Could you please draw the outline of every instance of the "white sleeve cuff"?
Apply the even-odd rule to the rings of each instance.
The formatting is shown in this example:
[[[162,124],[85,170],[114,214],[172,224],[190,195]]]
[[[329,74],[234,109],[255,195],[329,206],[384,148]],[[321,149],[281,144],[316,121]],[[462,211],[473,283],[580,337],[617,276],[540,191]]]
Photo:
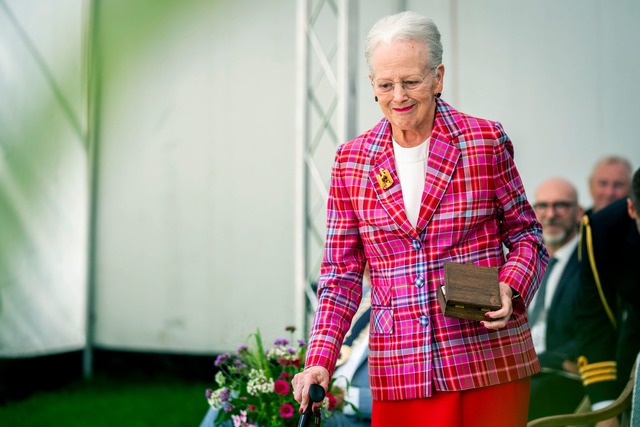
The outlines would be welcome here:
[[[603,401],[595,403],[591,405],[593,411],[595,411],[606,407],[607,406],[608,406],[614,402],[614,400],[606,400],[608,401]]]

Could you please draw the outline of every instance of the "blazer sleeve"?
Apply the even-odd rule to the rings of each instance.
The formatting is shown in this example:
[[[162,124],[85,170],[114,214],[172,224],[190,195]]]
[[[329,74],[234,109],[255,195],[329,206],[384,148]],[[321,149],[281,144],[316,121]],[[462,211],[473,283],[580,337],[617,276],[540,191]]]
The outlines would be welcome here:
[[[506,283],[522,297],[526,306],[530,304],[542,278],[548,259],[548,254],[542,242],[542,228],[535,215],[528,201],[521,178],[515,164],[513,156],[513,145],[500,124],[496,122],[496,142],[494,146],[496,195],[501,209],[501,238],[508,250],[506,262],[500,272],[500,281]],[[514,305],[514,310],[524,311],[525,307]]]
[[[362,296],[362,279],[366,262],[362,243],[359,232],[359,220],[353,208],[344,180],[340,159],[343,146],[338,149],[332,170],[327,209],[327,233],[318,291],[318,305],[315,315],[306,356],[306,367],[319,365],[325,367],[331,374],[334,369],[344,337],[349,329],[353,317],[360,303]]]
[[[599,274],[595,257],[591,225],[589,223],[589,217],[585,215],[581,229],[581,287],[578,296],[578,306],[576,310],[577,338],[580,355],[578,361],[581,379],[592,404],[603,401],[616,399],[621,390],[621,385],[617,377],[617,366],[616,357],[617,339],[616,320],[612,310],[611,302],[605,296],[608,292],[603,289],[599,279]]]

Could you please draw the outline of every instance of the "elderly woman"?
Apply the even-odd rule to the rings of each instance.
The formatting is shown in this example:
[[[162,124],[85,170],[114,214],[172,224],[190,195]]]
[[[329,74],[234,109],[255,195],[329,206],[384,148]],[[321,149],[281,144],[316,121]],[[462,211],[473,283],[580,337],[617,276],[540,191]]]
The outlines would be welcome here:
[[[332,173],[327,215],[327,234],[318,292],[319,302],[310,334],[305,370],[293,378],[294,394],[303,411],[309,403],[308,389],[315,382],[327,388],[343,338],[360,303],[362,274],[367,262],[371,266],[372,304],[369,348],[369,375],[373,400],[372,426],[525,426],[528,417],[529,377],[540,370],[525,313],[542,277],[549,256],[541,241],[541,228],[529,203],[513,159],[513,145],[499,123],[462,114],[440,99],[444,74],[439,30],[431,21],[408,11],[381,19],[371,29],[367,39],[366,56],[374,95],[385,117],[372,129],[338,148]],[[487,313],[484,322],[444,317],[435,294],[444,280],[444,262],[467,263],[498,268],[501,308]]]

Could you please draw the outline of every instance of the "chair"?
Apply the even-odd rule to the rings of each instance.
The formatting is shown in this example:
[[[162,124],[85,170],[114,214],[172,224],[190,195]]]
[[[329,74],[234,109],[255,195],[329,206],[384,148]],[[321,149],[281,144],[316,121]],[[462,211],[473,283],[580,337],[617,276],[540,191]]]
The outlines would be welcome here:
[[[622,426],[636,426],[640,425],[640,390],[639,392],[640,375],[638,372],[638,366],[640,363],[640,352],[637,357],[628,381],[622,392],[615,401],[606,407],[599,410],[579,413],[558,415],[545,417],[530,421],[526,427],[560,427],[580,425],[592,425],[597,422],[617,416],[627,409],[631,408],[631,425],[628,417],[623,416]]]
[[[636,358],[635,367],[635,382],[632,399],[631,406],[632,406],[630,423],[631,427],[640,425],[640,361],[640,352]]]

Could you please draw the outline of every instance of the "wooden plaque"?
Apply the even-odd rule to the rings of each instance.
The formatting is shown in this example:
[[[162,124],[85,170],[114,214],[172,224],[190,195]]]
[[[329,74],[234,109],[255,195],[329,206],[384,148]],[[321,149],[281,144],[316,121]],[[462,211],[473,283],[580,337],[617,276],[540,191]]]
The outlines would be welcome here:
[[[498,310],[501,306],[499,290],[498,273],[498,267],[482,267],[471,264],[464,264],[445,262],[445,284],[438,290],[438,301],[445,316],[478,321],[486,320],[485,312]]]

